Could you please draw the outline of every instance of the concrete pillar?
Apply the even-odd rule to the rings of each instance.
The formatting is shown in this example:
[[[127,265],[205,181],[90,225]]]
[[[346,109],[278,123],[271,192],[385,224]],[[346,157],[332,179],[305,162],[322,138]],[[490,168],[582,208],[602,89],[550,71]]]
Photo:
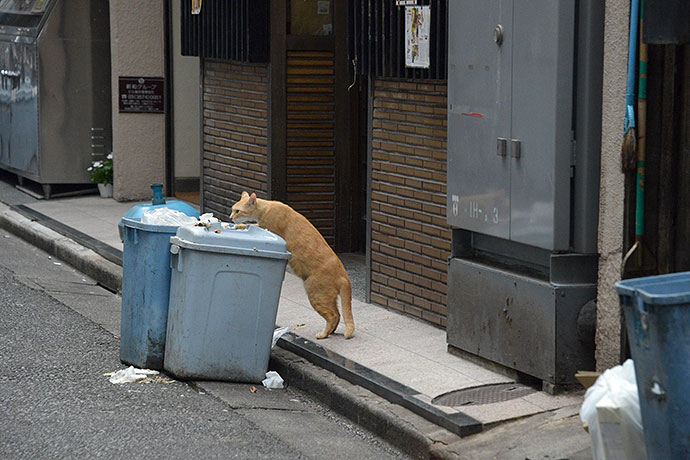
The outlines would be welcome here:
[[[151,197],[150,183],[165,183],[165,115],[160,113],[147,114],[141,113],[118,113],[118,77],[165,77],[164,50],[165,39],[164,16],[165,0],[134,1],[128,0],[110,0],[112,87],[112,115],[114,170],[114,197],[119,201],[147,199]]]
[[[621,311],[614,284],[621,279],[620,273],[623,250],[624,175],[621,171],[620,161],[625,109],[629,20],[629,0],[606,0],[603,79],[602,138],[599,229],[598,238],[598,246],[600,255],[599,270],[597,314],[596,349],[595,353],[597,370],[604,370],[620,362]]]

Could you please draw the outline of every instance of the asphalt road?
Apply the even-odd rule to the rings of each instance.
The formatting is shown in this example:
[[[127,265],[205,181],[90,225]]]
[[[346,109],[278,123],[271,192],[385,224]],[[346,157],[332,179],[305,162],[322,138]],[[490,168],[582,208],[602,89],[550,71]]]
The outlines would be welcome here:
[[[293,389],[267,390],[257,384],[257,393],[250,392],[250,385],[221,382],[186,383],[182,382],[111,384],[103,374],[127,367],[119,362],[119,313],[120,297],[100,287],[80,273],[12,235],[0,230],[0,428],[0,459],[80,458],[238,458],[255,459],[332,458],[377,459],[407,458],[379,439]]]

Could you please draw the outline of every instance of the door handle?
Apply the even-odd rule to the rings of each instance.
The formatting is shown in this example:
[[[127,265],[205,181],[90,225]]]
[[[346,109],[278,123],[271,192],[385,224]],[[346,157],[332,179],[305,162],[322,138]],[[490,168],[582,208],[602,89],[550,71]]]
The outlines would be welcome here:
[[[507,139],[503,138],[497,138],[497,155],[503,157],[505,157],[507,153]]]
[[[494,40],[496,44],[500,47],[502,45],[504,36],[503,26],[501,24],[497,24],[494,30]]]
[[[511,139],[511,157],[518,159],[521,158],[521,141],[520,141],[516,139]]]

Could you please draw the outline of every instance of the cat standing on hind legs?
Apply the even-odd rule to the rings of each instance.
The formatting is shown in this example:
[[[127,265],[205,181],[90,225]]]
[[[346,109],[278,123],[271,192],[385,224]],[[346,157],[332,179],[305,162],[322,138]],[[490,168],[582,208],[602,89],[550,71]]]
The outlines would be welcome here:
[[[349,277],[342,263],[316,228],[302,215],[284,203],[259,199],[252,193],[243,192],[240,200],[232,206],[231,221],[237,224],[244,224],[253,222],[283,238],[286,242],[288,251],[292,254],[288,263],[296,275],[302,279],[311,305],[326,321],[326,326],[322,332],[316,335],[317,339],[327,338],[338,326],[340,319],[337,302],[337,296],[341,299],[343,319],[346,325],[345,338],[349,339],[355,330],[351,306],[351,285]]]

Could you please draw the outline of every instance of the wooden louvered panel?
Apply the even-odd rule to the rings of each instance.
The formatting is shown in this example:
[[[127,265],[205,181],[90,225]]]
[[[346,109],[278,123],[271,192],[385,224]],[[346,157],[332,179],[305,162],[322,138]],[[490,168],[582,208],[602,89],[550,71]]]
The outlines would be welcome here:
[[[334,54],[329,52],[288,51],[287,64],[287,201],[293,208],[307,217],[310,221],[322,234],[329,244],[334,245],[335,227],[335,140],[334,129],[335,125]]]
[[[295,84],[293,85],[307,84],[332,85],[336,82],[334,78],[322,77],[301,78],[292,76],[292,77],[288,76],[287,81],[287,85]],[[290,90],[288,87],[288,93]]]
[[[329,158],[330,159],[316,159],[308,158],[310,159],[289,158],[288,161],[288,166],[296,165],[300,166],[304,166],[313,165],[311,166],[320,165],[326,165],[333,166],[333,160]]]
[[[287,121],[291,121],[312,120],[332,120],[332,114],[316,113],[288,113]]]
[[[292,185],[288,188],[288,192],[294,193],[317,192],[329,192],[329,187],[321,185],[305,184],[300,184],[298,185]]]

